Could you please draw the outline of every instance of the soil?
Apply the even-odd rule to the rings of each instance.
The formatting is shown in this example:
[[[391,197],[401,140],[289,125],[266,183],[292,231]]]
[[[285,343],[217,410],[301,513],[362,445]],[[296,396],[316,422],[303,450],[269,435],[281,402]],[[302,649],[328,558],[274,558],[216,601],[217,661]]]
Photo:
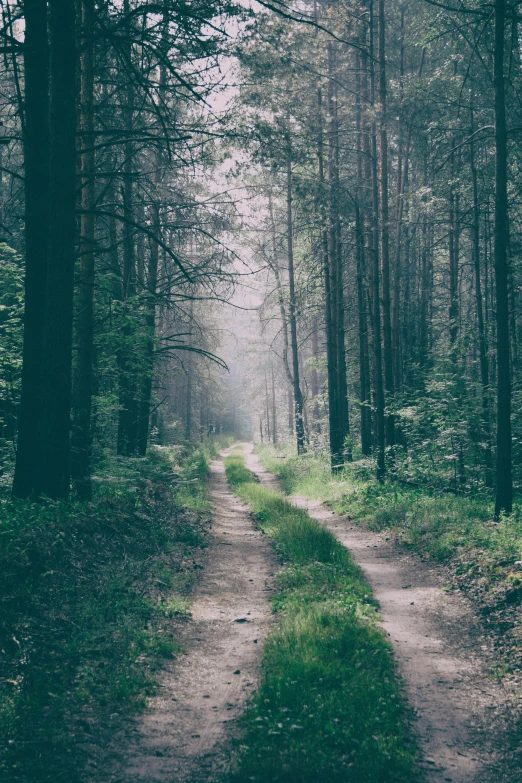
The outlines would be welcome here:
[[[271,613],[269,603],[272,577],[277,568],[269,542],[254,526],[248,510],[237,500],[229,489],[224,469],[223,454],[211,464],[211,497],[213,504],[212,534],[204,569],[191,603],[192,618],[183,629],[181,642],[184,653],[165,667],[161,675],[157,695],[151,699],[145,711],[113,743],[113,758],[102,776],[94,771],[91,780],[95,783],[110,781],[122,783],[199,783],[212,780],[228,768],[235,724],[256,687],[264,640],[270,623]]]
[[[320,502],[295,496],[288,499],[324,524],[347,547],[364,572],[379,602],[383,628],[389,637],[414,717],[412,726],[423,752],[423,766],[427,783],[446,781],[456,783],[513,783],[522,779],[520,767],[508,751],[502,755],[497,749],[510,744],[506,739],[506,729],[512,721],[514,691],[491,676],[495,664],[493,641],[487,637],[475,608],[461,593],[446,591],[452,576],[445,568],[421,561],[419,557],[398,544],[390,534],[374,533],[356,525],[348,518],[336,515]],[[247,466],[260,480],[276,489],[280,489],[277,479],[265,471],[250,445],[247,450]]]

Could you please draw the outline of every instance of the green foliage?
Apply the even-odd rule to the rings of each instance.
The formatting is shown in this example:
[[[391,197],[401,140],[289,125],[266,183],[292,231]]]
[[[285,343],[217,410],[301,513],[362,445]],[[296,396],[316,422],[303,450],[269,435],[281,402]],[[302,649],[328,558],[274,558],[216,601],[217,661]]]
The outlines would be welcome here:
[[[0,467],[2,471],[12,464],[14,456],[12,443],[16,429],[16,419],[19,402],[22,359],[23,325],[23,266],[21,256],[5,243],[0,243]]]
[[[83,781],[89,743],[107,745],[114,724],[110,715],[140,709],[155,686],[155,673],[165,659],[179,652],[175,622],[189,617],[187,597],[199,568],[198,554],[206,543],[209,506],[204,481],[208,465],[201,450],[178,460],[172,450],[153,449],[145,460],[107,460],[97,479],[95,501],[91,504],[45,502],[40,504],[3,500],[0,527],[0,593],[2,597],[0,677],[0,731],[4,739],[0,751],[0,777],[15,781]]]
[[[226,459],[227,475],[233,479],[235,490],[242,500],[249,503],[262,530],[272,537],[286,567],[278,576],[278,592],[272,603],[279,621],[265,644],[261,687],[249,707],[243,720],[243,734],[229,781],[233,783],[250,781],[290,783],[315,783],[319,780],[389,783],[418,780],[414,748],[408,736],[407,717],[389,646],[382,632],[376,628],[376,605],[368,585],[347,550],[317,522],[282,498],[278,493],[253,481],[253,475],[244,468],[244,459],[234,455]],[[245,471],[238,481],[240,463]]]

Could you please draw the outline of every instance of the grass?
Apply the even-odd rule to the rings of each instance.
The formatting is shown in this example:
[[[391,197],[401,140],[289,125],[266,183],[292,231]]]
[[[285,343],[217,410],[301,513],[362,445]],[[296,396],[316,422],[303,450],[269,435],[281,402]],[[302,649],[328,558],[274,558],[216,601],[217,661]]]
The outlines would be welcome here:
[[[279,621],[265,643],[261,686],[243,718],[243,734],[229,783],[252,781],[288,783],[316,783],[320,780],[360,783],[412,783],[417,780],[416,753],[409,736],[408,718],[389,646],[383,634],[376,626],[377,606],[369,587],[347,550],[325,529],[303,511],[295,508],[278,493],[259,484],[245,467],[243,455],[231,454],[225,461],[227,475],[237,495],[250,506],[261,529],[270,536],[285,567],[278,577],[278,592],[272,603]]]
[[[287,447],[276,449],[271,446],[257,446],[257,451],[266,469],[279,476],[286,493],[323,500],[338,513],[344,514],[374,530],[391,530],[404,545],[418,552],[423,558],[445,563],[449,568],[449,587],[462,589],[478,607],[486,625],[494,632],[500,634],[496,647],[509,675],[522,667],[520,604],[522,600],[522,507],[516,502],[512,515],[494,522],[492,501],[484,495],[455,495],[417,487],[408,487],[392,481],[379,484],[368,475],[367,463],[353,463],[336,475],[332,475],[327,459],[316,455],[297,456]]]
[[[99,747],[106,746],[119,717],[140,709],[155,689],[155,676],[165,659],[179,653],[175,623],[189,618],[188,596],[200,567],[201,551],[206,546],[210,507],[205,486],[208,461],[217,449],[211,445],[204,448],[179,450],[154,448],[146,459],[107,459],[96,479],[96,494],[91,504],[1,500],[0,543],[0,714],[0,780],[46,782],[65,780],[71,783],[85,779],[85,765]]]
[[[340,473],[333,476],[325,459],[316,456],[296,457],[285,451],[277,451],[272,447],[262,446],[257,449],[264,466],[280,477],[285,492],[325,501],[338,513],[344,513],[374,530],[394,529],[406,544],[440,561],[446,561],[466,551],[488,551],[493,559],[514,561],[522,557],[522,509],[518,505],[512,515],[498,523],[493,522],[493,506],[490,500],[481,495],[473,496],[436,493],[418,488],[405,487],[391,481],[381,484],[363,477],[357,464],[349,465]]]

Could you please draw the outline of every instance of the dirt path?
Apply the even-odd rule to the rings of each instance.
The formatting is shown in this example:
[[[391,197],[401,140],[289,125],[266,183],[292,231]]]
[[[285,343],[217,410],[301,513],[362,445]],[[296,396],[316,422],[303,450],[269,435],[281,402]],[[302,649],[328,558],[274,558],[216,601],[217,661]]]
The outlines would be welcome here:
[[[498,767],[495,773],[485,771],[492,761],[492,748],[484,741],[488,728],[490,710],[505,701],[504,690],[491,679],[492,651],[484,639],[472,608],[461,595],[444,591],[444,577],[440,569],[434,568],[398,547],[389,536],[377,534],[356,526],[348,519],[334,514],[319,502],[292,496],[291,501],[327,526],[350,551],[365,573],[381,606],[382,625],[390,637],[406,687],[408,698],[416,716],[416,732],[423,748],[426,780],[430,782],[477,783],[509,781],[514,779]],[[264,482],[279,490],[279,483],[273,475],[266,472],[249,445],[247,451],[247,466]]]
[[[227,766],[228,758],[227,744],[235,719],[240,715],[249,696],[255,688],[264,638],[270,621],[269,595],[274,563],[270,545],[254,527],[246,507],[242,506],[229,490],[222,457],[211,464],[211,496],[214,508],[212,534],[205,569],[193,597],[191,608],[193,617],[184,630],[181,642],[185,654],[167,666],[160,679],[160,688],[125,740],[109,779],[121,783],[187,783],[208,781]]]

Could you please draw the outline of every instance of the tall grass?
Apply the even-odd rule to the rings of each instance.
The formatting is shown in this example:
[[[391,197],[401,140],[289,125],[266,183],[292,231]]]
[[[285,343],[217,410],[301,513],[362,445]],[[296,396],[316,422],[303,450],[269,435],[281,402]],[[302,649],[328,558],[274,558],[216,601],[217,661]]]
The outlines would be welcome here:
[[[407,716],[389,645],[376,625],[376,604],[360,570],[344,547],[326,530],[303,511],[295,508],[278,493],[254,481],[241,456],[232,455],[225,460],[227,474],[237,495],[250,506],[261,529],[272,538],[285,568],[278,577],[278,592],[272,603],[279,621],[265,644],[261,685],[243,720],[243,735],[229,783],[252,781],[288,783],[316,783],[320,781],[370,783],[413,783],[417,778],[414,748],[409,738]]]

